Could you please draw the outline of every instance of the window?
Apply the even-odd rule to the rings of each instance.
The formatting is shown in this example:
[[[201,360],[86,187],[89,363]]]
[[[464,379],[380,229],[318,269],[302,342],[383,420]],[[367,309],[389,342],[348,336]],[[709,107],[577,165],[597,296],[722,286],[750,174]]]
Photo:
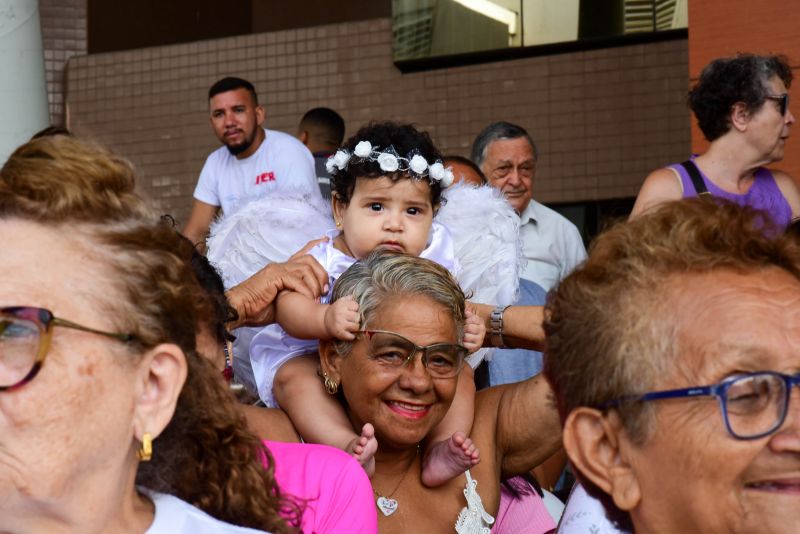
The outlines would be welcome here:
[[[546,204],[552,209],[559,213],[576,225],[582,236],[584,243],[588,246],[598,234],[617,222],[627,220],[635,202],[635,197],[624,197],[626,198],[609,199],[567,203]]]
[[[650,33],[687,28],[687,0],[393,0],[394,60],[399,62],[462,54],[618,37],[633,34]]]

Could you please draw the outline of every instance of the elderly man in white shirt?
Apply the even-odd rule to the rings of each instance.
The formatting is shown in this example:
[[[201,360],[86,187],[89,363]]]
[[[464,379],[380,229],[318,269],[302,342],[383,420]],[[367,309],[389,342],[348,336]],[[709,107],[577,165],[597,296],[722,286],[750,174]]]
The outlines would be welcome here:
[[[580,233],[575,225],[555,211],[532,199],[532,185],[535,174],[538,153],[534,142],[524,128],[505,122],[495,122],[486,127],[476,138],[472,148],[471,158],[481,169],[492,186],[501,189],[509,202],[521,217],[520,233],[523,244],[523,253],[528,262],[522,277],[534,282],[547,291],[553,287],[587,257]]]
[[[580,233],[574,225],[558,213],[532,199],[532,184],[536,169],[537,151],[534,142],[523,128],[506,122],[497,122],[489,125],[478,135],[473,145],[471,157],[485,175],[490,185],[502,190],[506,198],[521,217],[520,235],[523,243],[523,253],[528,262],[520,281],[520,295],[516,305],[544,305],[547,291],[553,287],[587,256]],[[487,365],[488,374],[485,379],[491,386],[521,381],[541,372],[543,364],[541,352],[518,349],[496,350]],[[501,331],[504,307],[498,307],[492,314],[492,330],[486,334],[493,335],[495,326]]]

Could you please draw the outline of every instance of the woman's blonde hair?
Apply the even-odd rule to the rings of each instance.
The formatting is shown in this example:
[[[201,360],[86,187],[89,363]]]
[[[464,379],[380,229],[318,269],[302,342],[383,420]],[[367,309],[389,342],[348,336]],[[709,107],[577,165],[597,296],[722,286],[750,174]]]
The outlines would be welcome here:
[[[192,245],[158,217],[135,191],[135,174],[131,163],[97,145],[61,136],[34,140],[17,149],[0,171],[0,219],[17,218],[57,226],[88,240],[99,260],[115,275],[118,293],[124,298],[103,303],[118,330],[134,334],[140,349],[170,342],[182,348],[189,370],[173,418],[165,430],[154,442],[153,461],[139,465],[136,484],[175,495],[224,521],[280,533],[294,531],[300,521],[300,510],[294,502],[281,493],[274,479],[273,459],[260,440],[246,429],[246,422],[212,364],[196,352],[196,326],[214,309],[209,296],[199,285],[190,265]]]

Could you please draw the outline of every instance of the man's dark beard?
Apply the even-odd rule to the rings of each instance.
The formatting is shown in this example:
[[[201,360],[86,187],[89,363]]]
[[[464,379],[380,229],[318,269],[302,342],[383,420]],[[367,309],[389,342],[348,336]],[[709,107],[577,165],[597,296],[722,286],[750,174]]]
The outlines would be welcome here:
[[[245,138],[242,144],[233,146],[225,144],[231,155],[236,156],[248,150],[252,145],[256,137],[257,132],[254,128],[252,135],[248,138]]]

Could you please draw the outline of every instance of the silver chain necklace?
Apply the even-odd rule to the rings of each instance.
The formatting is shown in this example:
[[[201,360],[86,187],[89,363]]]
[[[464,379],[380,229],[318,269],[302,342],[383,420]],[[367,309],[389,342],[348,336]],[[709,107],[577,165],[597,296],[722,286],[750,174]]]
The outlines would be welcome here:
[[[403,473],[400,479],[392,491],[387,496],[380,495],[374,488],[373,491],[376,497],[376,504],[379,510],[387,517],[397,511],[399,505],[396,499],[392,498],[403,482],[414,463],[419,452],[419,446],[417,446],[417,450],[411,462]]]

